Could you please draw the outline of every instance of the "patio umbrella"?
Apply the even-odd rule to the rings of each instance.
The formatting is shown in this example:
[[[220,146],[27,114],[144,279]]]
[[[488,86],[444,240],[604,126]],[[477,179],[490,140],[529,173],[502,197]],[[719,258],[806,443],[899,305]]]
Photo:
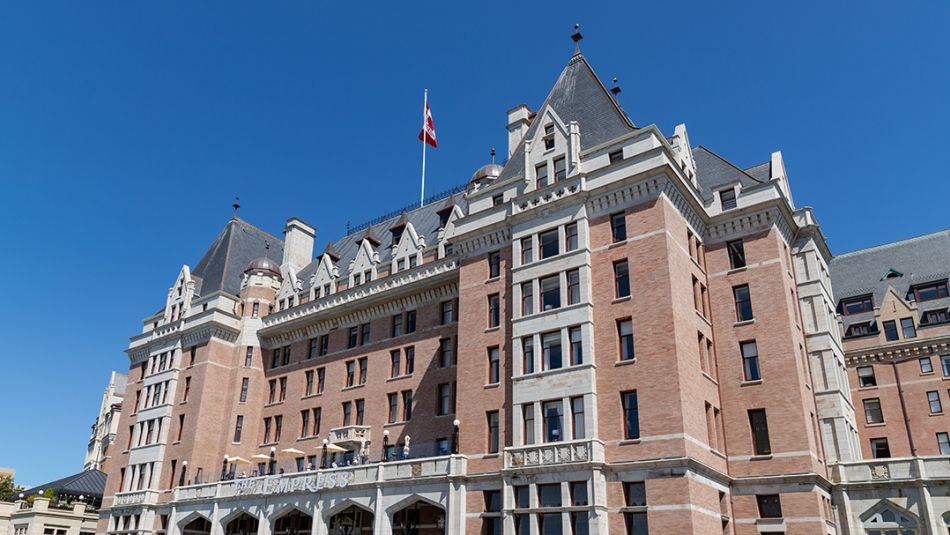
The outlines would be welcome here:
[[[228,457],[228,462],[230,463],[245,464],[250,464],[250,461],[239,456],[234,456],[236,457]]]
[[[317,449],[321,449],[325,447],[326,451],[335,453],[340,452],[345,452],[349,450],[332,443],[324,446],[317,446]]]
[[[259,454],[252,456],[252,460],[253,459],[265,461],[270,461],[271,457],[269,455],[263,454]]]
[[[301,456],[305,455],[305,452],[295,448],[289,448],[281,450],[281,453],[285,453],[289,455],[297,456]]]

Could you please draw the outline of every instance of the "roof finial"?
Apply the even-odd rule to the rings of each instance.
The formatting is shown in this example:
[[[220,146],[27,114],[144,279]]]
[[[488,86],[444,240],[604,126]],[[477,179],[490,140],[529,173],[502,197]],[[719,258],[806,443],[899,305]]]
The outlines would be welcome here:
[[[574,41],[575,45],[574,55],[580,54],[580,47],[579,43],[583,38],[583,37],[579,30],[580,26],[579,24],[575,24],[574,27],[575,32],[571,36],[572,41]]]
[[[491,147],[490,151],[491,161],[492,164],[495,164],[495,156],[496,152],[494,147]]]
[[[265,251],[268,252],[269,252],[269,248],[270,246],[269,241],[265,240]],[[265,255],[266,257],[266,252]]]
[[[615,98],[621,93],[621,89],[618,83],[618,80],[615,76],[612,81],[613,85],[613,87],[609,91],[613,94]]]
[[[233,211],[233,218],[237,218],[237,213],[239,209],[241,206],[239,202],[239,197],[235,197],[234,202],[232,205]]]

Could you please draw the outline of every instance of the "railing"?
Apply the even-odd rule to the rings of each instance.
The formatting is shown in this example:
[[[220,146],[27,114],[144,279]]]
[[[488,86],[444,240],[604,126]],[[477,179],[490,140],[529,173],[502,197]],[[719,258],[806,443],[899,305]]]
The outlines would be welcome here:
[[[880,459],[868,459],[863,461],[850,463],[840,463],[833,466],[832,475],[836,482],[845,483],[873,483],[911,481],[930,479],[943,479],[950,480],[950,456]]]
[[[335,488],[432,477],[446,477],[466,474],[466,458],[461,456],[450,456],[436,457],[307,471],[288,474],[243,478],[215,483],[177,487],[174,491],[173,498],[175,502],[219,499],[238,496],[257,496],[301,492],[312,493]]]
[[[506,448],[504,454],[505,468],[517,468],[593,462],[604,462],[604,444],[598,440],[590,439],[577,441],[539,444],[535,445]]]
[[[371,426],[354,425],[331,429],[328,437],[330,442],[335,444],[340,443],[349,443],[356,444],[369,443],[371,438],[370,432]]]
[[[157,503],[158,492],[153,490],[139,490],[133,491],[116,493],[113,503],[116,506],[124,506],[142,504],[152,504]]]

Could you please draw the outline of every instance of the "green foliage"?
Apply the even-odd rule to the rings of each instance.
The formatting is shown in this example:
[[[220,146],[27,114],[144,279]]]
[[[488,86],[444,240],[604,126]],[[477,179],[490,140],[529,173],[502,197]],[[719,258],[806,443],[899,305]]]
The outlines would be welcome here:
[[[15,484],[11,476],[2,476],[0,479],[0,501],[11,502],[17,500],[18,494],[24,490],[21,486]]]

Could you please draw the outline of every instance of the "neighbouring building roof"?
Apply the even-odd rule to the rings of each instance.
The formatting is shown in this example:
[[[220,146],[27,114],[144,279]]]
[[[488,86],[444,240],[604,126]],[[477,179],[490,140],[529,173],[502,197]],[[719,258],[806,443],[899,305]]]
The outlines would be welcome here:
[[[751,168],[747,171],[742,169],[705,147],[699,146],[692,150],[693,156],[696,166],[696,177],[700,192],[706,202],[710,202],[714,197],[715,191],[726,184],[740,183],[744,188],[757,186],[767,182],[770,169],[770,163],[762,164]],[[765,178],[760,178],[763,174],[763,165]]]
[[[283,242],[272,235],[234,216],[225,226],[191,272],[196,279],[198,295],[206,295],[218,291],[224,291],[231,294],[239,294],[243,273],[253,260],[266,256],[280,265],[283,254]]]
[[[546,107],[550,106],[565,124],[575,121],[579,124],[581,149],[585,150],[616,138],[632,131],[636,128],[597,76],[584,56],[578,52],[571,58],[537,113],[543,113]],[[523,143],[527,139],[531,139],[539,127],[539,121],[534,121],[504,167],[498,179],[502,181],[519,176],[523,173],[524,161]]]
[[[106,480],[106,473],[95,469],[90,469],[64,478],[40,485],[37,485],[22,492],[26,496],[33,495],[44,491],[52,488],[54,495],[83,496],[91,500],[102,498],[104,492]]]
[[[833,258],[830,264],[830,273],[836,300],[873,293],[874,306],[880,306],[888,287],[893,287],[902,299],[912,285],[950,278],[950,229],[839,255]],[[927,309],[950,305],[950,299],[927,301]],[[896,273],[889,278],[884,277],[891,269]]]

